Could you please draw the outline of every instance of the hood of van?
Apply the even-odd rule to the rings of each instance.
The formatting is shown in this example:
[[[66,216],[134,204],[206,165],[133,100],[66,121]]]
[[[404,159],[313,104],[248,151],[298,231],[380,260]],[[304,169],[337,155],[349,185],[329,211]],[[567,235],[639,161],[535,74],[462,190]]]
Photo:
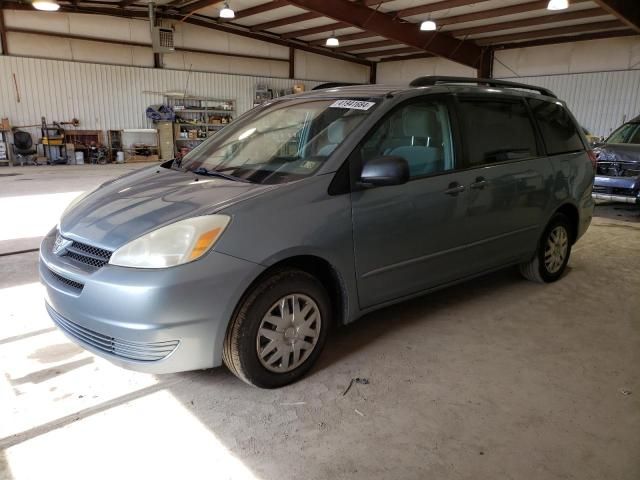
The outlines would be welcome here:
[[[238,202],[279,186],[246,183],[214,177],[199,176],[192,173],[173,170],[158,166],[142,170],[108,182],[104,184],[63,215],[59,227],[63,236],[74,240],[110,250],[114,250],[134,239],[157,228],[188,218],[213,213]]]

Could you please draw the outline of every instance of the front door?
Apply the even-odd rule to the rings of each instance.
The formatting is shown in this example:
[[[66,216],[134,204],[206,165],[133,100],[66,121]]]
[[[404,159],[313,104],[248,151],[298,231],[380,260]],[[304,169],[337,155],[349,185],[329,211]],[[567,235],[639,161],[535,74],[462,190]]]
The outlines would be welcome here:
[[[372,159],[386,155],[403,157],[409,165],[410,181],[402,185],[371,188],[355,188],[352,194],[352,209],[355,263],[360,306],[365,308],[409,295],[463,276],[468,272],[465,245],[465,192],[461,189],[464,173],[456,171],[457,161],[449,112],[451,107],[449,99],[429,97],[400,105],[390,112],[371,132],[350,158],[350,162],[359,167],[352,170],[357,178],[362,165]]]

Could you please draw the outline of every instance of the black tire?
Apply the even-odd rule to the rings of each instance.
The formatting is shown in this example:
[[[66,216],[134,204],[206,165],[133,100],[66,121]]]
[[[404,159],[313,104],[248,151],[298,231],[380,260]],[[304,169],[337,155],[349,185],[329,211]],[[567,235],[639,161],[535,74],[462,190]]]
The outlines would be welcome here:
[[[520,272],[526,279],[540,283],[549,283],[554,282],[561,278],[566,268],[571,252],[572,245],[574,240],[573,235],[573,229],[570,220],[563,213],[556,213],[552,218],[545,229],[538,243],[538,246],[535,254],[529,262],[523,263],[519,266]],[[550,237],[558,228],[563,229],[567,237],[567,242],[566,253],[562,262],[557,269],[550,270],[545,262],[545,250]]]
[[[317,360],[325,343],[332,321],[330,299],[323,285],[313,276],[303,271],[295,269],[283,269],[275,272],[262,280],[247,293],[240,303],[226,333],[223,352],[223,361],[232,373],[245,382],[261,388],[277,388],[294,382],[304,376]],[[258,355],[258,331],[263,318],[274,304],[284,297],[291,294],[307,296],[315,302],[320,314],[319,332],[315,345],[306,359],[295,369],[285,372],[275,372],[265,368]]]

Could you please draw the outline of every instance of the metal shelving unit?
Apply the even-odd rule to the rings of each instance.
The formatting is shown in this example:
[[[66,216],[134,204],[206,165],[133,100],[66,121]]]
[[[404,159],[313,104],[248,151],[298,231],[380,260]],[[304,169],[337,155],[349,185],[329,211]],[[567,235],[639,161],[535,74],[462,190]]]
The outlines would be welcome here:
[[[174,130],[174,139],[178,158],[182,156],[232,121],[235,115],[235,100],[209,97],[190,96],[178,97],[166,96],[166,103],[172,107],[175,113]]]

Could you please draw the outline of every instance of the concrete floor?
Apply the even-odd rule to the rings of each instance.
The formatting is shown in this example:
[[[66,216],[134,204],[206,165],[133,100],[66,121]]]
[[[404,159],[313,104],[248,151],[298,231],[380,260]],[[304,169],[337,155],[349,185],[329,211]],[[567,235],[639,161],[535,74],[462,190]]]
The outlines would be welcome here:
[[[225,368],[156,377],[122,370],[76,347],[53,327],[44,310],[36,271],[37,252],[0,256],[0,479],[206,478],[211,479],[525,479],[640,479],[640,224],[637,210],[597,207],[607,218],[599,217],[573,251],[568,275],[556,284],[543,286],[524,281],[511,269],[372,314],[334,334],[317,367],[302,382],[276,391],[256,390],[235,379]],[[0,168],[0,205],[3,221],[0,245],[8,252],[17,245],[32,245],[51,227],[71,196],[131,167],[127,166]],[[367,378],[370,384],[355,384],[346,395],[342,395],[353,377]]]

